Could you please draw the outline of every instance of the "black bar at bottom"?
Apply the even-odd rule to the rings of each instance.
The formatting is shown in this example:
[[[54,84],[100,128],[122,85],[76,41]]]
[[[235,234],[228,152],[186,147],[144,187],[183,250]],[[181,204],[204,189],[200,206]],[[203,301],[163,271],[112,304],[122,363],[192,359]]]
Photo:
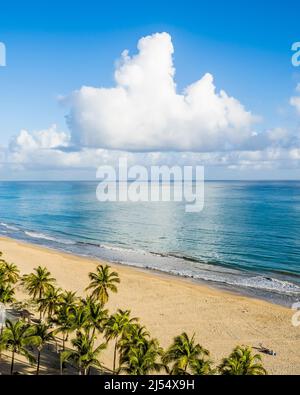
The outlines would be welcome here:
[[[197,393],[202,392],[206,387],[211,392],[213,388],[224,390],[237,390],[243,386],[248,390],[265,389],[269,391],[272,386],[277,386],[283,384],[300,386],[300,376],[110,376],[24,376],[19,376],[0,376],[0,388],[6,384],[10,390],[30,390],[30,394],[32,395],[36,392],[41,394],[43,388],[53,391],[53,395],[57,395],[56,390],[62,387],[67,388],[69,393],[74,389],[76,394],[79,392],[84,395],[88,395],[91,386],[95,386],[97,393],[105,392],[134,393],[147,392],[151,393],[170,392],[186,392]]]

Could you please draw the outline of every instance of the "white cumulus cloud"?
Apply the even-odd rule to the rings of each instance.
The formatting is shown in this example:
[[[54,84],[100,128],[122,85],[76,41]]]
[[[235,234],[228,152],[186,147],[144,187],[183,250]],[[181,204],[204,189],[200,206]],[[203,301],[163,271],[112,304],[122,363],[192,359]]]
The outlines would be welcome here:
[[[252,138],[252,125],[256,119],[238,100],[230,96],[224,91],[217,92],[212,75],[207,73],[201,79],[190,85],[181,93],[176,92],[175,71],[173,63],[173,55],[174,49],[170,35],[166,33],[157,33],[140,39],[138,43],[138,54],[130,57],[128,51],[124,51],[115,72],[115,86],[111,88],[91,87],[83,87],[68,98],[71,108],[68,119],[73,142],[79,146],[134,151],[206,151],[236,149],[240,148]]]
[[[215,88],[212,75],[207,73],[201,79],[190,85],[181,93],[177,93],[173,60],[173,47],[170,35],[163,33],[142,38],[139,42],[137,55],[131,57],[125,50],[115,72],[115,87],[109,88],[83,87],[64,100],[71,105],[68,121],[70,128],[70,133],[62,132],[54,125],[44,130],[32,131],[22,130],[11,141],[8,147],[0,147],[0,169],[3,174],[22,174],[27,172],[39,172],[43,176],[48,171],[72,170],[77,174],[79,170],[87,171],[93,176],[98,165],[109,164],[116,166],[120,157],[127,157],[129,165],[201,165],[218,170],[229,169],[237,172],[246,170],[259,172],[265,170],[282,170],[289,172],[300,168],[300,137],[298,128],[277,127],[257,133],[253,131],[253,125],[257,118],[247,111],[238,100]],[[290,99],[290,104],[300,112],[300,95],[296,95]],[[296,89],[300,94],[300,83]]]
[[[48,129],[30,132],[24,129],[14,138],[12,140],[10,144],[10,149],[15,152],[25,149],[29,151],[37,149],[51,149],[59,147],[65,147],[69,145],[70,138],[69,134],[62,132],[58,132],[55,124]]]
[[[203,165],[207,167],[213,167],[233,169],[254,169],[299,168],[300,162],[300,149],[298,144],[294,147],[281,145],[277,142],[285,142],[287,131],[280,128],[268,131],[269,141],[275,140],[276,144],[265,149],[205,152],[166,152],[168,151],[140,153],[86,147],[76,151],[70,144],[70,135],[57,129],[55,125],[48,129],[32,132],[22,129],[19,134],[13,138],[8,148],[0,150],[0,163],[4,166],[9,166],[10,170],[21,172],[25,170],[43,171],[52,170],[90,169],[93,175],[98,165],[108,165],[117,166],[120,157],[126,157],[129,165],[142,165],[146,166],[157,165],[181,166],[188,165]]]

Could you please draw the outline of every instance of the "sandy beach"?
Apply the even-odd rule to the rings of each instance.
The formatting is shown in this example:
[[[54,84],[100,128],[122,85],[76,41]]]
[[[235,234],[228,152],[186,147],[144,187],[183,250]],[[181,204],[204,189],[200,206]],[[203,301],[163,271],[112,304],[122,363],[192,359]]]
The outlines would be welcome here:
[[[300,374],[300,328],[293,327],[291,322],[293,311],[288,308],[224,291],[183,279],[120,265],[110,264],[120,275],[121,282],[118,293],[111,295],[108,305],[110,312],[114,312],[117,308],[130,309],[133,316],[140,317],[141,323],[147,327],[153,337],[157,337],[163,347],[167,347],[175,336],[185,331],[191,335],[195,332],[197,341],[211,352],[211,356],[215,363],[219,363],[222,357],[227,356],[236,345],[243,344],[258,347],[260,343],[276,351],[277,355],[273,356],[262,354],[263,362],[269,374]],[[79,295],[84,295],[84,290],[88,283],[88,273],[94,270],[99,261],[79,257],[1,237],[0,242],[0,249],[3,253],[6,260],[14,263],[18,266],[22,274],[29,273],[39,265],[47,267],[57,281],[57,285],[63,289],[77,291]],[[106,366],[110,366],[112,353],[109,347],[103,354],[103,361]],[[18,287],[17,296],[19,300],[26,297],[22,289]]]

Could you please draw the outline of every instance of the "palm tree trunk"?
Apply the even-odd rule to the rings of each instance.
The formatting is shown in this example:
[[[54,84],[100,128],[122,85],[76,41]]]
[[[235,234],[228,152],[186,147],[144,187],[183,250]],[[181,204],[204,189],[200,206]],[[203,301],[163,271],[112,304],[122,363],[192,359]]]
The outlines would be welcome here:
[[[15,354],[15,350],[13,350],[12,353],[12,358],[11,365],[10,374],[12,375],[13,374],[14,364]]]
[[[113,367],[113,374],[116,374],[116,360],[117,350],[118,342],[118,338],[116,338],[115,343],[114,352]]]
[[[60,355],[60,375],[63,375],[63,362],[61,357],[61,353]]]
[[[39,293],[39,298],[40,300],[42,296],[42,292],[40,288]],[[40,315],[39,318],[41,322],[42,316],[42,311],[40,311]]]
[[[40,363],[40,359],[41,353],[38,349],[37,367],[36,374],[37,375],[39,375]]]

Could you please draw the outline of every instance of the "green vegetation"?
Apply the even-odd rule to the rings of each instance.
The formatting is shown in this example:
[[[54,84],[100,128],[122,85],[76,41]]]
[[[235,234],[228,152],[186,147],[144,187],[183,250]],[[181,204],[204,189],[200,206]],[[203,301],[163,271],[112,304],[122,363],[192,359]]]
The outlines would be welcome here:
[[[119,310],[111,315],[105,306],[111,293],[118,293],[119,275],[108,266],[99,265],[94,273],[89,273],[90,283],[85,290],[92,292],[84,298],[79,298],[74,292],[62,290],[56,286],[56,282],[47,269],[39,266],[34,272],[21,277],[16,265],[7,263],[0,252],[0,302],[6,305],[16,306],[15,291],[19,281],[30,298],[30,305],[36,307],[33,315],[26,309],[27,317],[21,314],[19,319],[7,319],[0,336],[0,349],[2,353],[6,351],[10,351],[10,373],[14,375],[14,370],[16,354],[24,356],[30,364],[34,364],[37,376],[41,369],[41,354],[46,358],[46,347],[62,342],[59,350],[61,375],[68,366],[82,375],[90,374],[91,369],[102,372],[115,374],[142,375],[165,372],[171,375],[210,375],[214,374],[229,375],[263,375],[267,374],[261,362],[261,356],[253,353],[251,348],[246,346],[237,346],[229,356],[225,358],[218,367],[214,367],[209,351],[196,342],[195,335],[191,337],[185,332],[174,338],[172,344],[164,351],[158,340],[152,337],[146,328],[139,323],[139,319],[131,316],[130,310]],[[111,369],[104,366],[101,360],[103,351],[112,343],[113,352]],[[39,312],[39,320],[36,316],[31,324],[30,317],[35,315]]]
[[[230,355],[229,357],[223,359],[222,363],[219,367],[219,371],[224,375],[266,375],[266,371],[263,367],[261,363],[261,356],[258,354],[253,355],[251,347],[237,346]]]
[[[1,336],[1,343],[4,347],[12,352],[11,367],[10,371],[12,375],[14,371],[14,367],[15,355],[17,353],[23,355],[28,359],[30,363],[34,363],[36,358],[30,353],[26,347],[30,345],[32,340],[31,329],[29,325],[20,320],[20,321],[13,322],[7,319],[6,323],[6,327],[3,332]]]
[[[30,328],[30,345],[34,345],[36,346],[38,355],[37,356],[37,367],[36,372],[37,376],[39,374],[40,366],[40,359],[43,348],[47,343],[48,342],[54,339],[53,331],[51,333],[49,325],[42,323],[36,325],[32,325]]]
[[[110,271],[110,266],[99,265],[96,270],[96,273],[89,273],[90,284],[86,289],[87,291],[91,289],[93,290],[91,296],[93,298],[99,301],[103,305],[107,303],[109,298],[109,290],[117,294],[117,288],[116,284],[120,283],[120,280],[118,274]]]
[[[168,348],[163,357],[163,361],[167,369],[168,373],[178,375],[185,375],[196,370],[196,365],[200,366],[204,363],[207,362],[205,358],[209,356],[209,351],[205,349],[201,346],[199,344],[195,344],[195,338],[194,334],[190,340],[189,336],[185,333],[182,334],[174,338],[173,344]],[[170,370],[168,367],[173,363]]]

